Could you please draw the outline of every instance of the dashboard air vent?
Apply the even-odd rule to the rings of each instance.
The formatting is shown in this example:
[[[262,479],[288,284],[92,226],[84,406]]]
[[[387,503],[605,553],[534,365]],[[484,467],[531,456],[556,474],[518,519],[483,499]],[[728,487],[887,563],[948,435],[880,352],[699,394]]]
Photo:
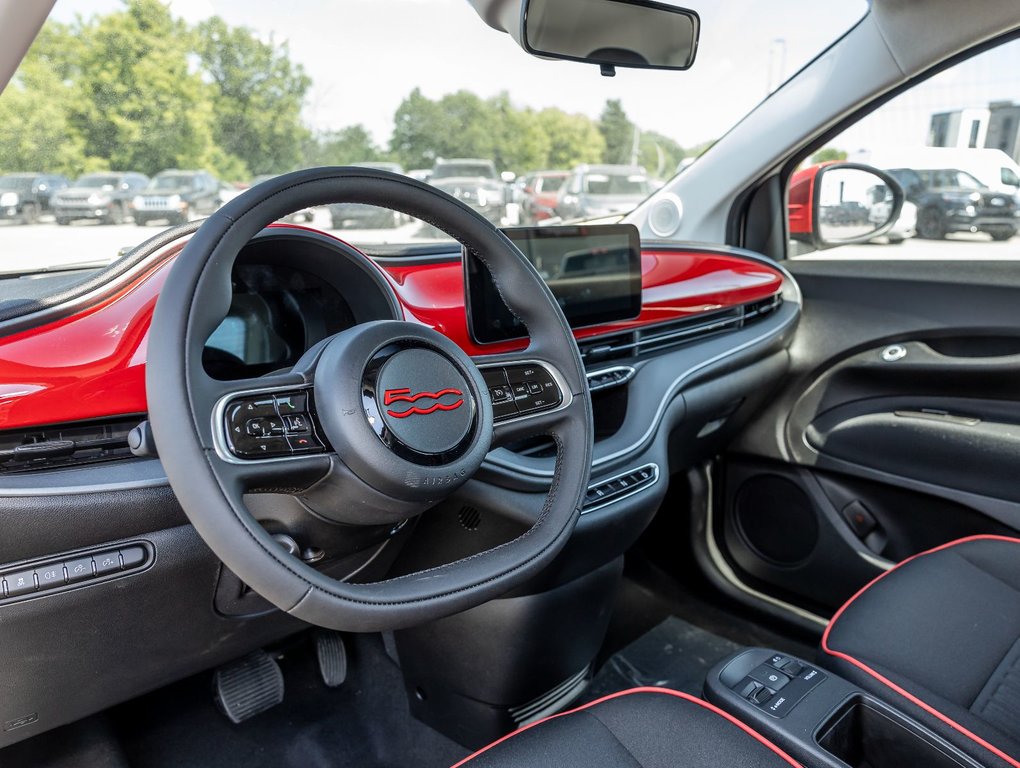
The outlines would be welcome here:
[[[129,431],[139,423],[143,416],[45,427],[29,430],[0,433],[0,475],[70,467],[128,458],[132,457],[127,438]]]
[[[604,361],[627,358],[654,353],[743,327],[776,310],[783,301],[779,293],[765,299],[750,303],[639,329],[635,331],[608,335],[579,342],[582,358],[589,367]]]

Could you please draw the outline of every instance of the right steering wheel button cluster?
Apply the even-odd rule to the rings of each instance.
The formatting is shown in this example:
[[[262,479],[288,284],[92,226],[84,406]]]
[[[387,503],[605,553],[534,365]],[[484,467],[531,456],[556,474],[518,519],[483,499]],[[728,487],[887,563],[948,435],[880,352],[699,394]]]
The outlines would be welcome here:
[[[557,407],[563,402],[563,396],[555,379],[548,369],[540,364],[523,364],[483,368],[482,374],[487,386],[493,407],[494,421],[498,422],[519,416],[552,409]]]
[[[225,410],[224,427],[230,452],[236,457],[244,459],[274,458],[325,451],[324,445],[317,435],[309,408],[310,400],[308,392],[281,392],[238,397],[231,401]]]

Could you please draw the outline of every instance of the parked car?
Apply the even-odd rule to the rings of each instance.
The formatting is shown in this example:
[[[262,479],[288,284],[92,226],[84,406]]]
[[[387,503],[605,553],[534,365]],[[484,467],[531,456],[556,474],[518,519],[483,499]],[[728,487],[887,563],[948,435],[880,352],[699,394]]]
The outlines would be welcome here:
[[[619,165],[578,165],[572,172],[568,180],[559,191],[555,212],[564,220],[594,218],[629,212],[650,195],[652,190],[646,170],[641,166]]]
[[[371,205],[347,203],[328,205],[331,221],[331,228],[336,229],[352,228],[357,229],[382,229],[395,228],[407,223],[410,219],[405,215],[395,211]],[[355,167],[376,169],[398,174],[404,174],[403,168],[397,163],[389,162],[359,162],[349,164]]]
[[[55,193],[52,198],[52,207],[57,225],[67,225],[76,220],[87,219],[97,220],[106,224],[122,224],[129,214],[129,205],[134,196],[148,185],[150,179],[143,174],[131,172],[104,172],[83,175],[71,186]]]
[[[880,241],[883,237],[889,244],[900,244],[905,240],[915,236],[917,220],[917,206],[910,202],[903,202],[900,214],[890,230],[884,235],[875,239]],[[892,204],[888,202],[879,202],[872,206],[868,217],[869,223],[877,227],[888,220]]]
[[[407,171],[407,175],[411,178],[421,181],[428,181],[431,175],[433,169],[414,169]]]
[[[314,220],[314,211],[310,208],[306,208],[287,215],[280,220],[289,223],[312,223]],[[263,174],[253,178],[249,186],[252,187],[274,178],[279,174]]]
[[[207,215],[215,211],[221,204],[219,181],[207,171],[169,169],[156,174],[145,189],[132,200],[133,217],[137,225],[144,226],[153,221],[163,221],[173,224],[185,223],[193,217]]]
[[[924,147],[883,147],[855,152],[850,159],[881,168],[910,168],[916,170],[936,170],[946,168],[954,168],[967,172],[993,191],[1013,196],[1020,195],[1020,166],[1005,151],[989,148]]]
[[[919,170],[907,168],[895,168],[888,171],[903,187],[907,200],[917,206],[917,232],[920,237],[928,239],[942,239],[949,232],[985,232],[998,241],[1008,240],[1015,235],[1017,226],[1017,203],[1013,196],[992,191],[969,173],[955,169]]]
[[[536,171],[523,177],[521,184],[522,197],[521,206],[521,224],[533,224],[556,216],[557,197],[560,190],[570,176],[570,171],[563,170]]]
[[[34,223],[40,214],[50,210],[51,197],[53,193],[69,186],[69,180],[63,175],[35,173],[15,173],[0,176],[0,219],[17,220],[25,224]]]
[[[496,170],[495,164],[491,160],[477,159],[437,159],[428,182],[467,204],[491,222],[498,225],[502,224],[506,216],[507,186]]]

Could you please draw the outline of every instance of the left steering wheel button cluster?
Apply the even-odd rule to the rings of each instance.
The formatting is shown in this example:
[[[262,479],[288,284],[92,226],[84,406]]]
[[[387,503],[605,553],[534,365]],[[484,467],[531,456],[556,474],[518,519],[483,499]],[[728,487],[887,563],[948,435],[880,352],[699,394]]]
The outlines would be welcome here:
[[[230,402],[225,412],[225,429],[229,450],[234,456],[244,459],[273,458],[324,451],[324,447],[315,430],[310,408],[311,402],[308,392],[283,392],[240,397]]]

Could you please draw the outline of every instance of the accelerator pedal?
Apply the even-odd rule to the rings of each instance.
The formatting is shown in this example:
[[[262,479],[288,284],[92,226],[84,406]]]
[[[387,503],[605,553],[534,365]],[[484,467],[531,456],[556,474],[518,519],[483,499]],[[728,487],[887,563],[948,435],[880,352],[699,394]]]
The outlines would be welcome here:
[[[320,674],[326,686],[332,688],[340,687],[345,681],[347,674],[347,655],[341,633],[321,630],[314,633],[314,641]]]
[[[239,724],[281,703],[284,697],[284,679],[278,663],[263,651],[259,650],[217,669],[214,675],[214,687],[216,703],[221,712],[234,724]]]

